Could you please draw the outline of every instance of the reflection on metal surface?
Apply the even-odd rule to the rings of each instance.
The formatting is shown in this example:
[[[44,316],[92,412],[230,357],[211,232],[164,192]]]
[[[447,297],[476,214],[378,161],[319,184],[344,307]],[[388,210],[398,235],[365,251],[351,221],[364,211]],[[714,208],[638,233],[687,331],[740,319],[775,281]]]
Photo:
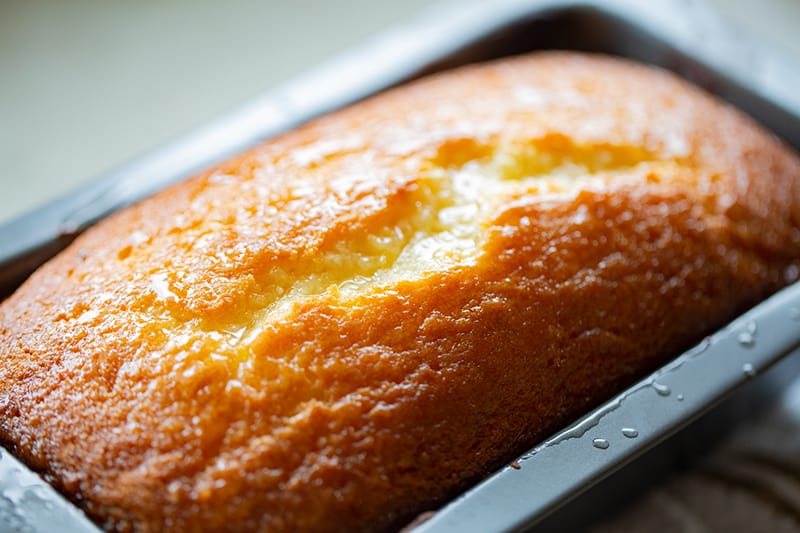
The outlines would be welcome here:
[[[0,457],[0,531],[7,532],[34,533],[58,532],[65,533],[99,533],[98,529],[77,509],[7,452],[1,452]]]

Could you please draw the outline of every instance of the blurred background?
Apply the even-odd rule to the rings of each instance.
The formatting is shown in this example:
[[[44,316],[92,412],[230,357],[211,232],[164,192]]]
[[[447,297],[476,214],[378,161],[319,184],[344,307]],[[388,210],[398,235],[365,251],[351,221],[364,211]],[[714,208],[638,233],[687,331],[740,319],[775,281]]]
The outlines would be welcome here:
[[[80,183],[185,133],[256,95],[365,40],[388,26],[410,21],[435,0],[376,1],[372,0],[230,0],[226,2],[191,0],[69,0],[0,0],[0,223],[68,191]],[[733,22],[800,61],[800,0],[707,0]]]

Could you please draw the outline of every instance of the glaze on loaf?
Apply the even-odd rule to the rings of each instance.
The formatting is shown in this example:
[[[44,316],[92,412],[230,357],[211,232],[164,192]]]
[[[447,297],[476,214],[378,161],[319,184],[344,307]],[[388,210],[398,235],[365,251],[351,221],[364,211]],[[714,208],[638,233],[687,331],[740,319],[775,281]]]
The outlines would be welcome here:
[[[563,53],[545,53],[456,70],[396,89],[288,133],[107,219],[34,274],[0,309],[0,439],[109,531],[350,531],[394,528],[473,482],[786,283],[795,281],[800,263],[800,159],[751,120],[665,72],[610,58]]]

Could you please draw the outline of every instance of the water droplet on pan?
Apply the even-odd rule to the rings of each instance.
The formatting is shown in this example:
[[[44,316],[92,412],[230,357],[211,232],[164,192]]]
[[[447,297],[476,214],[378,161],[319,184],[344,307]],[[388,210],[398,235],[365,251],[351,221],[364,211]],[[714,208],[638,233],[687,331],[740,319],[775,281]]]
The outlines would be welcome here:
[[[610,446],[608,440],[600,438],[597,438],[593,439],[592,444],[595,448],[602,449],[606,449]]]
[[[636,429],[633,428],[629,428],[625,427],[627,428],[622,428],[621,433],[627,438],[634,438],[638,437],[639,433]]]
[[[752,364],[748,363],[747,363],[743,365],[742,370],[745,375],[749,377],[754,377],[757,373]]]
[[[671,390],[668,385],[658,383],[653,381],[652,386],[658,395],[667,397],[671,394]]]
[[[522,469],[520,463],[516,460],[509,462],[509,466],[513,469],[518,470]]]
[[[740,345],[747,348],[752,348],[755,344],[755,338],[751,333],[747,332],[742,332],[737,336],[737,340]]]
[[[755,343],[755,338],[757,331],[757,325],[755,321],[749,321],[745,326],[744,331],[740,332],[737,337],[737,340],[741,346],[748,348],[754,347]]]
[[[678,402],[679,401],[683,401],[684,399],[684,395],[682,394],[678,394],[676,398]]]

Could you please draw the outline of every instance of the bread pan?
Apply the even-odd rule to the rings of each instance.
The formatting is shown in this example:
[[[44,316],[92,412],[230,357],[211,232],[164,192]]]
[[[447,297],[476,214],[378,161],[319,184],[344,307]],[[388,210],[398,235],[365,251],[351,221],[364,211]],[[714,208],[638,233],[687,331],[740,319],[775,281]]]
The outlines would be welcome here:
[[[569,49],[612,54],[666,67],[744,110],[790,144],[800,148],[800,93],[800,70],[790,60],[733,30],[700,3],[682,0],[537,1],[497,0],[490,3],[461,1],[436,5],[405,26],[383,33],[371,42],[267,93],[195,133],[113,171],[73,193],[0,227],[0,293],[8,294],[38,266],[73,240],[81,231],[108,214],[308,119],[416,77],[456,66],[539,49]],[[788,371],[800,366],[800,355],[785,356],[800,347],[800,285],[792,286],[773,296],[653,374],[597,408],[443,507],[418,527],[417,532],[545,530],[581,527],[574,516],[594,517],[607,510],[608,494],[655,481],[636,475],[642,468],[622,468],[638,458],[637,465],[671,467],[669,458],[685,439],[686,427],[725,398],[732,398],[691,426],[693,435],[718,426],[729,410],[758,404],[780,388]],[[0,531],[52,532],[95,532],[99,531],[79,510],[3,449],[0,453]]]

